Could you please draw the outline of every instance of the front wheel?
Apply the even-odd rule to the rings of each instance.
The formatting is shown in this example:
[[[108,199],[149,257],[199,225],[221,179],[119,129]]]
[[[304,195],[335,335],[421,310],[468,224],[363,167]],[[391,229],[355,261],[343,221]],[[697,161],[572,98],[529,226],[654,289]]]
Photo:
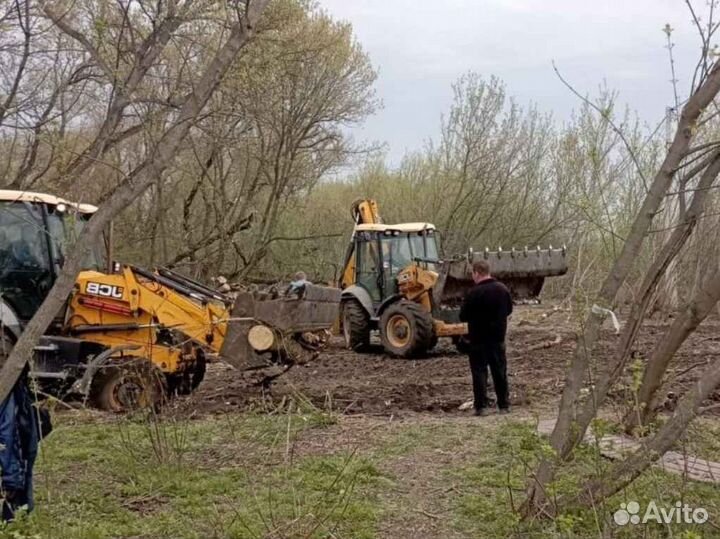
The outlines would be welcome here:
[[[422,356],[431,348],[435,337],[432,315],[423,309],[420,304],[405,300],[401,300],[387,308],[383,313],[380,320],[380,332],[383,345],[386,351],[395,356],[406,358]]]
[[[166,394],[166,384],[165,375],[156,366],[146,359],[134,359],[124,363],[103,367],[97,374],[93,382],[91,397],[93,404],[100,409],[120,413],[125,413],[145,409],[158,410],[164,401]]]

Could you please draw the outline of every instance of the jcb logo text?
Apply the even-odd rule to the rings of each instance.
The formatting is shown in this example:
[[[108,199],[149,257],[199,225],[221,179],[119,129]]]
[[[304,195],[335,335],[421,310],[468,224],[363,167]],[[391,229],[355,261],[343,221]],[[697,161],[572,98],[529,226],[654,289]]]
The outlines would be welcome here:
[[[86,288],[86,293],[90,294],[95,295],[120,299],[123,297],[123,288],[121,287],[104,284],[93,282],[88,282]]]

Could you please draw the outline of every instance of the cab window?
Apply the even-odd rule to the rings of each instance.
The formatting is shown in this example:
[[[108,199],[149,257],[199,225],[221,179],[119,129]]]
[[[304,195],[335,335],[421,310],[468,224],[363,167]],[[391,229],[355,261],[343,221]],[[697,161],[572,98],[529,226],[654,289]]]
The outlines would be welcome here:
[[[19,202],[0,202],[0,294],[22,320],[29,320],[42,302],[51,286],[53,279],[48,251],[48,244],[44,231],[41,206]]]

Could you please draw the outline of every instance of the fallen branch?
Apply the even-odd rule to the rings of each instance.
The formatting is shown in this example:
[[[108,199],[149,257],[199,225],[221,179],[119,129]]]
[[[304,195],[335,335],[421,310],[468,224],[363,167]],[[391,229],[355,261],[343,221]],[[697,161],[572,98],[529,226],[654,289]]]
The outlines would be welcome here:
[[[698,413],[698,415],[702,414],[719,409],[720,409],[720,403],[715,404],[704,407],[699,408]]]
[[[412,509],[412,511],[423,515],[435,520],[438,520],[442,518],[441,516],[433,514],[421,509]]]
[[[704,361],[698,362],[680,371],[673,374],[673,378],[678,378],[697,368],[697,367],[705,365],[706,366],[709,362],[706,360],[702,360]]]
[[[562,342],[562,338],[560,334],[557,334],[554,340],[543,341],[537,344],[528,347],[524,350],[527,352],[543,349],[546,349],[559,344]]]

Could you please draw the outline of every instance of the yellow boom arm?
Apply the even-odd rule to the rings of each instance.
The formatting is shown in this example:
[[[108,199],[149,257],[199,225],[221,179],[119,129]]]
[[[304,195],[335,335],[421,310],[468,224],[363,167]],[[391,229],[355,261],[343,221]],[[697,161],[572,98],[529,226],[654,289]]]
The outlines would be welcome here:
[[[382,223],[377,204],[375,200],[371,199],[359,199],[352,204],[351,213],[356,226],[362,224],[378,224]],[[346,253],[341,280],[339,284],[342,289],[354,284],[355,280],[356,254],[355,256],[354,245],[355,230],[354,230]]]

